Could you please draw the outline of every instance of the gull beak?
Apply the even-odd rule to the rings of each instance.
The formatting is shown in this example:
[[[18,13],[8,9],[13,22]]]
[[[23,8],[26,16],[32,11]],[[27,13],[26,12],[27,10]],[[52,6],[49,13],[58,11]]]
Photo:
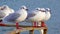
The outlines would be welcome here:
[[[51,9],[50,12],[51,14]]]

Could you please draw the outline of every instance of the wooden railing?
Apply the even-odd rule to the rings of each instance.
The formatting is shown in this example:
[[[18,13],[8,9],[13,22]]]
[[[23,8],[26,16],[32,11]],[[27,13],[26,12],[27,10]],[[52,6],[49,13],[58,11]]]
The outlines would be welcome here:
[[[27,30],[29,30],[29,34],[34,34],[34,30],[40,30],[41,32],[41,34],[47,34],[47,27],[43,27],[37,26],[36,27],[32,26],[27,26],[19,25],[20,29],[17,29],[18,33],[16,33],[16,30],[10,32],[10,34],[21,34],[19,33]],[[13,25],[9,24],[4,24],[0,23],[0,26],[5,27],[16,27],[16,25],[14,23]]]

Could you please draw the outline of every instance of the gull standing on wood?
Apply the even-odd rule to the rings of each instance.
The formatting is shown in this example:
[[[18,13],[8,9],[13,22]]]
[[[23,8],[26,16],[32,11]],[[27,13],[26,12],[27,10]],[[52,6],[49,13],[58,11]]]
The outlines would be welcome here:
[[[19,10],[11,14],[6,17],[5,17],[4,21],[11,22],[16,22],[17,30],[18,28],[18,22],[21,22],[25,20],[27,16],[27,7],[26,6],[22,6]]]
[[[2,20],[3,19],[7,16],[12,13],[14,13],[14,10],[10,8],[6,5],[4,5],[0,7],[0,23]]]
[[[49,20],[51,16],[51,9],[50,8],[46,8],[46,14],[45,21]]]
[[[50,19],[51,15],[51,9],[50,8],[46,8],[46,12],[44,21],[46,21]],[[41,29],[41,34],[44,34],[44,29]],[[43,21],[43,23],[44,23],[44,22]]]
[[[33,22],[33,26],[36,26],[36,22],[43,21],[45,17],[45,12],[46,12],[44,8],[37,8],[36,10],[30,13],[28,13],[28,17],[27,17],[26,21],[30,21]]]
[[[37,22],[37,26],[45,27],[46,26],[44,22],[44,21],[46,14],[46,9],[44,8],[40,8],[40,12],[42,12],[38,15],[42,15],[40,17],[40,19],[42,19]]]
[[[51,9],[50,8],[46,8],[45,11],[45,18],[43,20],[42,22],[41,20],[42,24],[41,22],[42,26],[46,26],[44,23],[44,21],[46,21],[50,19],[51,15]],[[39,22],[38,25],[39,27]]]

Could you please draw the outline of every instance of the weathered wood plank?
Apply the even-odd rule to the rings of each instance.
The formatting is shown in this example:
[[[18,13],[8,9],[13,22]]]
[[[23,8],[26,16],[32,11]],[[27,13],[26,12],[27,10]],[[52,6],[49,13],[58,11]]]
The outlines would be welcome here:
[[[43,29],[43,32],[40,33],[45,34],[47,34],[47,27],[42,27],[38,26],[34,27],[35,26],[29,26],[19,25],[19,27],[23,28],[18,30],[20,31],[17,33],[15,32],[17,31],[12,31],[11,34],[20,34],[20,32],[27,31],[28,29],[30,33],[28,34],[34,34],[34,30],[39,30]],[[9,24],[1,24],[0,22],[0,26],[5,27],[16,27],[16,25],[14,23],[13,25]]]
[[[34,30],[29,30],[29,34],[34,34]]]

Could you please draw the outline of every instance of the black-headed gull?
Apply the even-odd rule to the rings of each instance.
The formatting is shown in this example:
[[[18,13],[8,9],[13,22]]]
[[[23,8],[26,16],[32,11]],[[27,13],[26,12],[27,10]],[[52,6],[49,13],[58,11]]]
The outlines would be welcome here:
[[[51,9],[50,8],[46,8],[46,15],[45,19],[46,21],[50,19],[51,15]]]
[[[49,20],[51,16],[51,12],[50,8],[46,8],[45,11],[45,18],[41,21],[42,23],[38,23],[38,26],[41,26],[40,24],[42,24],[42,26],[43,26],[47,26],[44,24],[44,20],[45,21]]]
[[[19,22],[21,22],[25,20],[27,16],[27,7],[26,6],[22,6],[19,10],[11,14],[6,17],[5,17],[4,21],[11,22],[16,22],[16,26],[18,23]],[[18,28],[18,27],[17,26],[17,28]]]
[[[46,8],[46,12],[44,21],[43,22],[42,21],[43,27],[44,25],[45,27],[44,22],[45,21],[49,20],[51,16],[51,9],[50,8]],[[44,32],[44,29],[41,29],[41,34],[45,33]],[[38,25],[40,25],[39,23]]]
[[[39,22],[44,20],[45,16],[45,12],[46,12],[44,8],[37,8],[36,10],[30,13],[28,13],[28,16],[26,20],[26,21],[30,22],[28,21],[33,22],[33,26],[36,26],[36,22]]]
[[[6,5],[4,5],[0,7],[0,21],[1,23],[2,19],[9,15],[10,13],[14,13],[14,10],[10,8]]]

